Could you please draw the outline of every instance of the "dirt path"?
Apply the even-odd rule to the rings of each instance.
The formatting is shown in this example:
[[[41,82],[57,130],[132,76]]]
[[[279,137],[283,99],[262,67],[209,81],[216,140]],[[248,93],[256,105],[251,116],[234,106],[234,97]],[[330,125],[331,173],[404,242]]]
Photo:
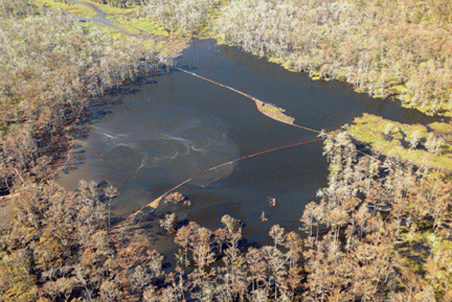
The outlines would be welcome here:
[[[94,22],[100,24],[105,25],[122,33],[126,35],[146,40],[152,39],[158,42],[166,39],[164,37],[152,34],[147,34],[143,33],[139,34],[132,33],[122,28],[115,25],[105,18],[105,14],[102,9],[95,5],[94,4],[76,0],[67,0],[70,2],[86,6],[94,10],[98,14],[94,18],[90,18],[73,16],[69,16],[70,19],[75,21]]]

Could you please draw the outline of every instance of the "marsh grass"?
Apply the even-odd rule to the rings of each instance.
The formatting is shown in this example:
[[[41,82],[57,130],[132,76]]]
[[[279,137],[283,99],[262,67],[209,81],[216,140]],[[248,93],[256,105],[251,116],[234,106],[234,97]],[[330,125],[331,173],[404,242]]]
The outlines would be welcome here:
[[[104,13],[104,17],[113,24],[133,34],[152,34],[166,37],[168,36],[168,32],[151,19],[142,16],[139,12],[140,8],[120,8],[98,3],[90,0],[85,0],[85,2],[95,5]],[[70,2],[67,4],[51,0],[34,0],[33,3],[38,6],[44,5],[49,9],[58,10],[62,10],[73,16],[89,18],[95,17],[98,13],[96,10],[85,5]],[[96,24],[96,26],[107,29],[114,37],[119,38],[120,34],[116,30],[101,24]]]
[[[75,16],[90,18],[94,17],[98,14],[94,10],[84,5],[82,5],[70,2],[66,4],[62,2],[58,2],[50,0],[33,0],[33,4],[40,6],[45,5],[48,9],[57,10],[63,10],[70,14],[70,15]]]
[[[259,111],[265,115],[275,120],[289,124],[293,124],[293,123],[295,119],[285,114],[284,115],[285,110],[268,103],[260,103],[256,102],[256,105]]]
[[[106,15],[128,14],[133,12],[137,9],[133,8],[121,8],[112,6],[105,4],[101,4],[97,2],[89,0],[83,0],[84,2],[92,4],[100,8],[104,13]]]
[[[362,117],[356,118],[352,124],[345,126],[356,139],[368,144],[373,148],[382,153],[396,158],[400,160],[410,162],[416,165],[421,165],[433,168],[438,168],[452,171],[452,125],[445,123],[436,122],[426,126],[418,124],[414,125],[404,124],[384,119],[381,117],[365,113]],[[438,154],[430,153],[426,147],[427,138],[432,135],[445,139],[444,142],[439,148]],[[416,134],[419,139],[419,144],[414,149],[408,146]]]
[[[104,17],[115,25],[131,33],[138,34],[144,33],[148,34],[152,34],[162,36],[168,36],[168,32],[156,23],[150,19],[145,17],[135,17],[130,15],[122,14],[116,14],[112,15],[108,15]]]
[[[160,37],[159,41],[152,39],[143,39],[140,43],[144,46],[152,44],[167,58],[173,58],[178,56],[181,50],[188,46],[188,39],[184,37],[183,32],[173,32],[169,33],[165,28],[159,25],[155,20],[143,15],[141,7],[129,8],[120,8],[102,4],[93,1],[87,0],[87,3],[92,4],[99,8],[103,13],[105,18],[114,25],[128,32],[133,34],[154,35]],[[49,0],[34,0],[34,4],[38,6],[45,6],[49,9],[53,10],[64,11],[73,16],[91,18],[96,16],[98,12],[93,8],[83,5],[70,2],[67,4],[60,2]],[[117,30],[106,25],[89,22],[83,22],[82,27],[90,30],[97,28],[103,30],[111,36],[119,40],[125,35]]]

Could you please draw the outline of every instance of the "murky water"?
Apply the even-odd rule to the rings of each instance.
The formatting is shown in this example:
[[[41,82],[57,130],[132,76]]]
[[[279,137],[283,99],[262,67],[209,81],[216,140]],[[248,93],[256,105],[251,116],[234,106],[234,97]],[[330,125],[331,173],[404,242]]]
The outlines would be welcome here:
[[[118,187],[120,194],[114,201],[114,212],[119,217],[124,217],[186,179],[210,167],[261,151],[316,138],[315,134],[272,120],[257,111],[254,102],[238,94],[181,72],[172,71],[168,74],[147,78],[134,93],[114,97],[116,104],[107,107],[111,112],[91,123],[88,138],[79,141],[71,156],[70,168],[60,175],[59,182],[68,189],[75,189],[80,179],[100,181],[105,180]],[[317,190],[326,184],[327,166],[322,154],[321,141],[261,155],[225,166],[200,176],[178,190],[191,198],[193,206],[189,208],[177,207],[178,217],[195,221],[200,225],[213,229],[221,226],[220,218],[226,213],[245,222],[244,235],[248,240],[263,243],[269,242],[268,232],[271,225],[279,224],[289,230],[297,230],[305,204],[314,199]],[[313,81],[304,74],[290,72],[277,65],[247,54],[235,47],[217,46],[213,40],[194,41],[178,60],[177,66],[237,89],[264,101],[286,109],[286,114],[295,117],[295,123],[316,129],[334,130],[365,112],[406,123],[427,123],[435,120],[416,111],[401,108],[398,102],[372,99],[366,95],[355,93],[349,85],[334,81],[329,82]],[[268,196],[276,198],[276,207],[271,207],[267,201]],[[264,210],[269,221],[262,223],[259,218]],[[94,116],[99,108],[93,108]]]

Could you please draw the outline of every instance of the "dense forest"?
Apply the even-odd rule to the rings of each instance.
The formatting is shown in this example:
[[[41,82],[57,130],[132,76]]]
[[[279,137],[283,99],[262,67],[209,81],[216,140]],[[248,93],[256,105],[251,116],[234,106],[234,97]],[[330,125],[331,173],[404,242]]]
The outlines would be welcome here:
[[[242,236],[243,223],[233,217],[224,214],[221,229],[209,230],[193,222],[180,224],[173,212],[161,217],[162,230],[173,235],[179,248],[176,268],[171,271],[163,268],[164,256],[154,249],[139,220],[132,229],[114,227],[110,213],[111,200],[121,193],[108,184],[80,181],[79,190],[67,192],[55,182],[54,175],[71,146],[71,137],[84,134],[83,123],[89,119],[85,109],[89,104],[102,101],[102,97],[151,72],[159,72],[160,63],[170,51],[156,48],[154,44],[122,35],[114,37],[106,30],[92,24],[71,21],[66,14],[45,8],[27,0],[5,0],[0,3],[0,158],[0,209],[9,212],[11,219],[0,224],[0,301],[377,301],[452,301],[452,184],[450,171],[404,161],[382,154],[356,139],[347,128],[323,135],[324,154],[329,164],[328,187],[318,189],[317,200],[308,204],[300,221],[300,232],[287,232],[277,224],[268,232],[274,243],[268,246],[248,246]],[[449,114],[452,95],[450,26],[452,5],[447,1],[400,1],[232,0],[228,2],[207,0],[173,1],[168,0],[118,1],[96,1],[120,7],[132,7],[170,30],[186,34],[203,31],[259,55],[272,56],[292,70],[309,72],[313,77],[342,79],[353,84],[356,89],[379,97],[400,96],[406,103],[427,112]],[[189,202],[184,196],[174,193],[165,198],[166,203]],[[443,142],[433,146],[430,138],[424,142],[429,153],[440,153]],[[422,138],[419,131],[417,140],[410,138],[411,149],[419,148]],[[387,135],[398,134],[390,128]]]
[[[284,63],[287,68],[297,71],[303,70],[314,76],[344,80],[354,85],[357,90],[378,97],[394,96],[402,99],[406,105],[412,106],[428,113],[445,113],[450,112],[452,80],[451,65],[452,44],[450,19],[452,6],[449,1],[314,1],[248,1],[238,0],[223,8],[222,14],[215,26],[220,38],[225,41],[240,44],[246,50],[256,54],[271,56]]]
[[[6,230],[2,225],[0,256],[0,301],[46,301],[71,300],[81,298],[91,300],[95,297],[115,297],[120,300],[123,295],[119,285],[118,269],[106,227],[105,192],[93,184],[82,184],[78,193],[66,192],[53,181],[54,168],[70,146],[70,138],[83,132],[81,124],[87,117],[84,110],[88,103],[98,101],[100,96],[140,77],[158,66],[158,56],[153,44],[144,44],[139,40],[123,36],[118,40],[100,28],[69,21],[64,14],[39,8],[28,1],[2,1],[0,5],[0,83],[0,119],[1,139],[0,143],[2,208],[11,209],[14,218]]]

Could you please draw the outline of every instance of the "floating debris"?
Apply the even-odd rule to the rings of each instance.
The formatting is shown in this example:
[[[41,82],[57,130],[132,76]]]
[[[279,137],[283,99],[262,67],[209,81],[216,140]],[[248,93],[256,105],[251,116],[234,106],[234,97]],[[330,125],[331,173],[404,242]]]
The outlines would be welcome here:
[[[267,200],[270,206],[272,207],[276,206],[276,199],[271,197],[268,197]]]
[[[265,215],[265,211],[262,211],[262,213],[260,217],[261,222],[269,221],[268,220],[268,219]]]

